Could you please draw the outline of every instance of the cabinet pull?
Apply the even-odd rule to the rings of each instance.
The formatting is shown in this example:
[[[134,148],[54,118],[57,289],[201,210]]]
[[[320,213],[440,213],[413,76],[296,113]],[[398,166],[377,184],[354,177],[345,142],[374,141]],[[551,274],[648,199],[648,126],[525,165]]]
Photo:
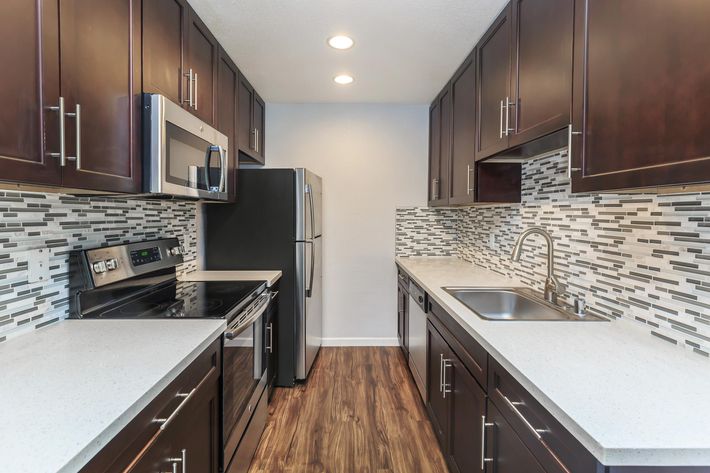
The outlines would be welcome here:
[[[254,128],[251,130],[250,137],[250,149],[252,149],[256,151],[256,138],[257,130],[258,129]]]
[[[577,132],[573,131],[573,126],[571,123],[568,127],[568,170],[567,175],[568,179],[572,179],[572,171],[581,171],[581,168],[576,168],[572,167],[572,153],[573,139],[573,135],[581,135],[583,132]]]
[[[189,107],[193,107],[193,90],[192,86],[193,80],[193,70],[190,68],[188,73],[183,74],[188,78],[188,105]]]
[[[473,169],[471,165],[469,165],[471,164],[467,165],[467,195],[472,195],[470,194],[474,191],[471,187],[471,173]]]
[[[273,334],[272,323],[269,323],[266,328],[268,330],[269,336],[269,342],[267,347],[266,348],[267,352],[271,354],[272,352],[273,354]]]
[[[75,118],[76,130],[76,156],[66,156],[66,161],[75,161],[76,169],[79,170],[81,169],[81,105],[77,103],[75,107],[75,112],[71,113],[66,113],[66,116]]]
[[[440,394],[443,390],[443,376],[442,378],[443,372],[443,354],[440,354],[440,368],[439,372],[440,376],[440,385],[439,383]]]
[[[182,397],[183,399],[176,409],[166,418],[158,418],[154,419],[154,422],[160,423],[160,431],[165,430],[165,429],[182,409],[184,406],[191,398],[197,390],[197,388],[193,388],[189,393],[178,393],[176,397]]]
[[[504,103],[502,99],[500,102],[500,116],[499,135],[499,139],[503,139],[503,132],[504,118],[503,120]]]
[[[197,90],[198,92],[197,85],[198,74],[194,73],[193,77],[194,83],[194,110],[197,111],[198,109],[198,103],[197,99],[198,95]]]
[[[172,462],[172,468],[174,473],[177,473],[177,464],[180,463],[181,465],[181,469],[182,473],[187,473],[186,460],[186,449],[181,449],[181,457],[168,458],[168,462]]]
[[[58,112],[59,120],[59,153],[48,153],[49,157],[59,158],[60,162],[60,166],[64,167],[66,164],[66,151],[65,128],[65,106],[64,97],[60,96],[58,102],[58,106],[52,106],[48,107],[49,110]]]
[[[258,154],[259,152],[260,144],[259,133],[259,129],[257,128],[255,128],[255,150]]]
[[[485,458],[485,446],[486,428],[495,426],[495,424],[486,422],[486,417],[484,414],[481,418],[481,463],[480,465],[483,472],[485,469],[485,463],[492,462],[494,458]]]
[[[514,107],[515,105],[514,103],[510,102],[510,101],[509,97],[506,97],[505,102],[505,125],[504,132],[505,136],[509,136],[510,132],[514,131],[513,130],[510,126],[510,107]]]
[[[446,394],[453,392],[447,387],[451,386],[446,382],[446,369],[452,366],[451,361],[453,360],[448,359],[442,359],[442,395],[443,399],[446,399]],[[443,354],[442,357],[443,358]]]

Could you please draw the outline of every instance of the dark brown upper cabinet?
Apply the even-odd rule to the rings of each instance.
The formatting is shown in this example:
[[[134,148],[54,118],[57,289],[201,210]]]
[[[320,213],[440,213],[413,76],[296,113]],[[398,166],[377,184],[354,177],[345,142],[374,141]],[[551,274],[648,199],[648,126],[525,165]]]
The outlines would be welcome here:
[[[432,104],[430,108],[430,130],[429,153],[429,206],[435,206],[448,205],[449,185],[449,169],[451,150],[452,102],[450,83],[446,86]]]
[[[710,140],[708,112],[710,108],[710,63],[703,53],[710,50],[710,32],[708,25],[710,2],[703,0],[681,0],[670,2],[662,0],[575,0],[573,104],[571,160],[572,192],[600,191],[705,182],[710,181]]]
[[[67,163],[63,170],[62,185],[66,187],[93,189],[101,191],[138,192],[141,188],[140,174],[141,170],[141,29],[140,0],[64,0],[60,2],[61,74],[60,89],[66,105],[65,126]]]
[[[244,75],[240,73],[238,88],[238,130],[239,160],[242,162],[265,164],[265,153],[264,149],[265,139],[265,103],[251,85]]]
[[[512,9],[510,3],[495,20],[481,39],[476,48],[477,94],[477,106],[476,121],[477,127],[475,156],[477,160],[489,157],[508,148],[508,135],[511,129],[511,109],[515,107],[510,95],[511,59],[511,39]]]
[[[229,148],[228,157],[232,173],[229,177],[228,184],[228,192],[231,202],[236,199],[237,159],[238,150],[237,141],[237,130],[238,126],[237,115],[237,97],[239,74],[237,67],[223,49],[220,48],[217,76],[217,98],[215,103],[217,120],[216,125],[217,129],[228,137],[229,143]]]
[[[19,181],[35,184],[61,185],[61,171],[59,159],[52,156],[59,153],[59,129],[58,110],[50,110],[50,107],[58,107],[60,94],[59,85],[59,56],[58,7],[57,2],[35,2],[24,0],[6,0],[0,3],[0,57],[7,66],[3,76],[3,85],[0,89],[0,170],[0,180]]]
[[[143,2],[143,88],[144,92],[161,94],[173,102],[179,104],[186,104],[189,84],[184,72],[184,48],[189,12],[189,7],[184,0],[152,0]]]
[[[191,83],[192,93],[188,93],[189,107],[193,114],[208,124],[215,124],[215,97],[217,69],[217,61],[219,49],[218,43],[204,24],[191,8],[188,23],[187,60],[187,81]]]
[[[475,199],[475,135],[476,131],[475,120],[475,87],[476,83],[474,55],[476,51],[463,62],[451,81],[452,107],[452,128],[450,170],[450,182],[448,200],[450,205],[473,203]]]
[[[570,122],[571,106],[574,0],[512,0],[512,69],[509,111],[508,147],[521,145],[568,126]]]
[[[67,188],[114,192],[137,192],[141,189],[140,162],[141,74],[140,0],[64,0],[58,4],[50,2],[18,2],[13,0],[0,7],[9,9],[2,17],[6,23],[2,29],[2,55],[8,62],[13,64],[2,92],[0,118],[3,122],[0,165],[3,179],[25,183],[59,185]]]

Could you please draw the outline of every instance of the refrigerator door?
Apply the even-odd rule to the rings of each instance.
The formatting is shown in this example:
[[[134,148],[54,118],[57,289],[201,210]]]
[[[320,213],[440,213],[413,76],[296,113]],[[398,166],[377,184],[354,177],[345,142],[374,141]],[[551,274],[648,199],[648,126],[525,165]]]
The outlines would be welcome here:
[[[322,190],[322,181],[320,177],[313,173],[303,168],[297,168],[295,171],[295,182],[296,194],[295,198],[296,208],[296,241],[308,241],[322,234],[321,216]]]
[[[297,265],[300,282],[296,285],[304,289],[296,294],[300,300],[297,304],[298,309],[297,346],[297,355],[296,378],[301,381],[306,379],[320,348],[322,340],[322,238],[318,237],[309,242],[296,242],[297,254]]]

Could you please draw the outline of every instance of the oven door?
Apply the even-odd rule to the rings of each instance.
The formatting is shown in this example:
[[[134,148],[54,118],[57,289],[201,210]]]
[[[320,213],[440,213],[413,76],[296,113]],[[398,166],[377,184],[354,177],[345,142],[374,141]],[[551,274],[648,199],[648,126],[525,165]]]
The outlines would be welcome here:
[[[228,138],[187,111],[160,95],[154,94],[145,94],[147,120],[149,124],[148,145],[147,153],[150,158],[147,168],[149,192],[153,193],[220,201],[228,199],[230,167],[228,154],[229,148]]]
[[[269,293],[264,293],[252,303],[253,313],[249,315],[249,321],[247,325],[235,330],[228,328],[223,339],[223,417],[224,463],[225,467],[233,456],[262,394],[265,390],[267,379],[264,344],[264,318],[271,298]]]

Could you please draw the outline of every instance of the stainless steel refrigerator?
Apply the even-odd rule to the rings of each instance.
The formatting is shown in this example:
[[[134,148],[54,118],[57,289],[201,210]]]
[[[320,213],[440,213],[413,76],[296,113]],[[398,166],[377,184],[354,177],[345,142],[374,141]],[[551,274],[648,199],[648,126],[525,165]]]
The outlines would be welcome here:
[[[203,204],[201,211],[200,264],[202,269],[211,270],[243,269],[248,270],[283,270],[283,276],[279,283],[278,354],[277,385],[290,387],[297,380],[306,379],[321,346],[322,332],[322,179],[304,168],[291,169],[240,169],[238,174],[237,201],[231,204]]]

